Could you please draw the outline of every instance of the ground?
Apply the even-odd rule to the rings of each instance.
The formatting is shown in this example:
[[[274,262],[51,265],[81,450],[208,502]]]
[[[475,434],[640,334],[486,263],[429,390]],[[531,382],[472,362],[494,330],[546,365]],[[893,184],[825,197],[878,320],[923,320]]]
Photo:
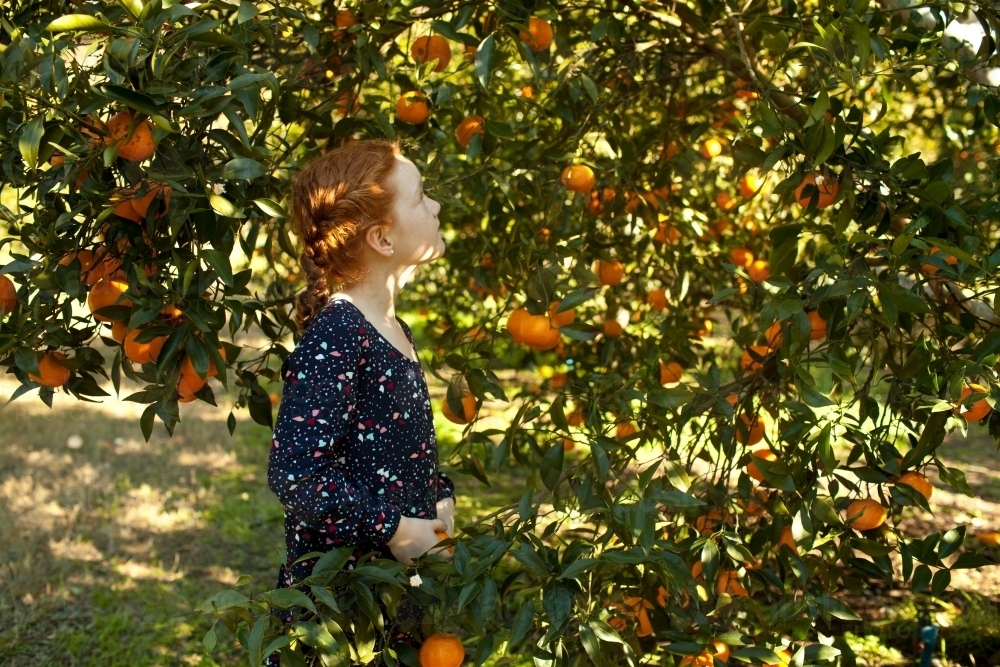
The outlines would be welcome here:
[[[58,393],[51,411],[32,392],[0,410],[0,615],[0,663],[7,665],[85,665],[118,666],[239,664],[241,651],[221,644],[211,654],[201,643],[209,624],[191,609],[209,595],[249,574],[253,593],[271,588],[282,556],[281,507],[265,485],[269,431],[240,414],[235,436],[230,437],[225,422],[228,410],[197,402],[181,406],[183,421],[170,438],[159,423],[150,442],[144,442],[137,422],[143,406],[111,398],[92,405]],[[951,437],[943,447],[943,458],[965,471],[978,499],[953,494],[938,485],[933,498],[934,515],[908,515],[903,527],[917,532],[965,523],[971,533],[1000,529],[1000,456],[984,432],[973,431],[969,438]],[[985,656],[983,644],[1000,639],[1000,566],[956,572],[950,601],[935,606],[940,623],[949,623],[948,660],[968,665],[968,649]],[[865,664],[904,664],[915,625],[915,603],[905,591],[873,590],[868,598],[852,601],[861,606],[867,621],[850,628]],[[500,476],[489,489],[474,478],[443,466],[458,483],[458,523],[519,499],[525,482],[516,475]],[[459,431],[453,425],[438,421],[443,456]],[[17,385],[0,378],[0,403],[5,403]],[[435,405],[445,389],[428,374]],[[505,424],[497,415],[480,428]],[[486,412],[503,407],[495,403],[486,405]]]

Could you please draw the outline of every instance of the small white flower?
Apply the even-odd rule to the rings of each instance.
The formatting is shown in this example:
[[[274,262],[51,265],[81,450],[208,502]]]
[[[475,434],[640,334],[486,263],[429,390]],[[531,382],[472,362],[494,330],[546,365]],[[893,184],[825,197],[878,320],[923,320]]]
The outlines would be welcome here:
[[[217,183],[212,185],[212,190],[214,194],[218,195],[222,195],[225,191],[225,184],[221,183]]]
[[[822,174],[818,174],[815,178],[815,184],[818,186],[822,186],[825,182],[825,178]]]
[[[416,575],[411,576],[409,582],[410,580],[410,585],[414,587],[418,587],[422,584],[422,580],[419,574],[414,574]]]

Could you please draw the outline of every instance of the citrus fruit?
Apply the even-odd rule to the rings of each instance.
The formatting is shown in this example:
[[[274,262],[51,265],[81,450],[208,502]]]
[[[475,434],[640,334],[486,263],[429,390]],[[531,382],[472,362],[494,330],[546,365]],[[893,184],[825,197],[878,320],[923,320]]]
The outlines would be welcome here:
[[[12,281],[4,275],[0,275],[0,317],[8,313],[12,312],[17,302],[16,288]]]
[[[936,273],[939,269],[936,265],[924,263],[921,266],[924,271],[928,273]],[[953,266],[957,265],[958,261],[958,258],[949,254],[945,254],[944,259],[947,264]],[[930,249],[928,254],[933,256],[941,252],[939,248],[933,245]]]
[[[784,526],[776,545],[775,544],[777,550],[782,545],[787,545],[797,556],[799,553],[799,549],[793,537],[791,527],[789,526]]]
[[[28,373],[28,377],[33,381],[44,386],[53,388],[61,386],[69,380],[70,374],[70,370],[60,362],[67,358],[65,354],[55,350],[44,352],[38,363],[39,375]]]
[[[430,61],[438,60],[434,67],[434,72],[440,72],[446,69],[450,61],[452,55],[450,46],[448,40],[438,35],[426,36],[416,39],[411,47],[411,55],[418,64]]]
[[[966,399],[973,394],[988,394],[990,389],[980,384],[971,383],[963,388],[960,401],[963,405],[954,409],[954,412],[961,415],[967,422],[978,422],[988,415],[991,411],[991,407],[984,397],[980,399],[968,406],[964,405]]]
[[[356,114],[360,108],[360,97],[353,89],[347,89],[342,92],[334,102],[334,106],[340,116],[345,116],[349,114]],[[350,107],[350,111],[348,113],[348,107]]]
[[[624,268],[621,262],[617,260],[596,260],[593,266],[593,272],[598,278],[601,284],[606,286],[617,285],[622,279],[624,275]]]
[[[135,341],[141,330],[137,328],[126,334],[123,345],[125,356],[134,363],[144,364],[149,363],[155,363],[168,336],[158,336],[149,342],[141,343]]]
[[[532,16],[529,20],[527,33],[523,31],[519,31],[519,37],[522,41],[526,42],[533,51],[540,52],[548,49],[553,40],[553,30],[550,24],[546,21],[537,17]]]
[[[915,471],[911,471],[905,473],[895,480],[898,483],[902,483],[908,485],[918,492],[929,502],[933,491],[933,486],[926,476],[921,473]]]
[[[725,643],[717,639],[712,639],[710,650],[714,658],[715,658],[724,663],[728,663],[730,652],[729,646]]]
[[[476,397],[468,390],[464,390],[461,399],[462,411],[462,415],[456,415],[451,408],[446,396],[442,401],[442,414],[450,421],[457,424],[467,424],[475,418],[477,412],[476,407]]]
[[[739,596],[748,596],[748,591],[740,581],[738,573],[734,570],[720,568],[716,582],[716,592],[719,596],[723,593],[727,593],[734,597]]]
[[[560,302],[550,302],[548,314],[552,321],[552,324],[557,327],[562,327],[575,321],[575,310],[573,307],[562,312],[556,312]]]
[[[769,262],[765,260],[754,260],[749,267],[745,268],[749,278],[756,283],[760,283],[766,280],[770,277]]]
[[[560,342],[560,333],[558,327],[553,326],[553,322],[548,315],[529,315],[522,322],[520,328],[521,341],[536,350],[546,350],[554,347]]]
[[[152,125],[148,120],[144,120],[137,124],[132,132],[131,136],[128,136],[129,129],[133,122],[133,115],[128,111],[123,111],[116,114],[108,121],[107,126],[108,131],[111,136],[111,141],[118,144],[117,152],[120,157],[132,161],[142,161],[152,157],[156,149],[152,134]]]
[[[351,27],[357,23],[357,16],[352,10],[340,10],[336,12],[335,23],[337,28],[344,29]]]
[[[521,328],[526,318],[530,316],[529,312],[523,308],[516,308],[508,317],[505,324],[505,328],[511,335],[515,343],[522,343],[521,334]]]
[[[745,198],[750,198],[754,196],[763,184],[763,179],[756,173],[752,171],[743,176],[739,183],[739,190],[741,195]]]
[[[810,334],[810,340],[822,340],[826,338],[827,324],[826,320],[820,316],[818,312],[814,311],[810,311],[807,315],[811,327]]]
[[[677,361],[672,361],[666,364],[660,361],[659,368],[659,376],[660,384],[675,383],[680,382],[683,375],[683,368]]]
[[[663,311],[667,305],[667,300],[665,290],[661,289],[654,289],[649,292],[647,296],[647,303],[654,309],[658,311]]]
[[[435,533],[439,540],[446,540],[450,538],[446,531],[436,530]],[[452,547],[446,547],[445,550],[449,553],[453,553]]]
[[[126,298],[121,298],[128,288],[128,283],[114,278],[102,278],[96,282],[89,292],[87,301],[89,309],[98,321],[112,321],[113,318],[95,312],[108,306],[117,305],[131,307],[134,303]]]
[[[419,659],[421,667],[459,667],[464,660],[465,652],[462,642],[456,635],[448,633],[436,633],[429,636],[422,644],[419,651]]]
[[[400,121],[415,124],[420,124],[427,120],[430,114],[430,110],[425,97],[418,91],[411,91],[405,93],[399,97],[396,106],[396,116]]]
[[[774,350],[768,346],[762,345],[754,345],[748,347],[743,353],[740,360],[740,367],[749,373],[753,373],[762,368],[765,358],[771,354]]]
[[[468,144],[474,134],[485,135],[485,121],[483,117],[479,116],[471,116],[462,120],[458,125],[456,129],[456,136],[459,143],[464,149]]]
[[[754,260],[754,256],[751,250],[741,247],[733,249],[730,253],[730,255],[734,264],[741,267],[746,268],[750,267]]]
[[[736,208],[740,203],[727,192],[723,191],[718,193],[715,198],[715,202],[718,208],[727,212]]]
[[[739,415],[735,436],[737,441],[745,446],[752,446],[760,442],[763,438],[765,427],[764,420],[761,415],[757,415],[751,416],[744,412]],[[763,454],[761,454],[762,459],[767,457]]]
[[[616,423],[616,439],[623,440],[633,435],[638,432],[638,430],[635,424],[629,421],[625,421]]]
[[[845,521],[853,528],[860,531],[865,531],[877,528],[885,522],[887,515],[885,508],[877,501],[870,499],[858,499],[851,502],[846,509],[844,516]]]
[[[711,159],[721,154],[722,150],[722,144],[717,139],[711,138],[702,143],[700,150],[701,155],[707,159]]]
[[[759,458],[768,461],[776,461],[777,457],[775,453],[771,451],[768,447],[761,447],[751,451],[751,458]],[[746,469],[747,475],[759,482],[764,481],[764,477],[755,462],[751,460]]]
[[[713,667],[714,661],[712,654],[707,651],[703,651],[694,655],[687,655],[682,657],[679,662],[679,667]]]
[[[593,189],[595,182],[595,176],[593,171],[589,166],[583,165],[572,165],[564,168],[561,174],[561,182],[566,188],[578,193],[587,193]]]
[[[605,320],[603,327],[603,332],[606,337],[612,338],[621,337],[624,333],[624,329],[618,321],[612,318],[609,318]]]
[[[123,343],[128,332],[126,323],[119,321],[113,321],[111,330],[112,338],[119,343]]]
[[[833,173],[825,171],[823,172],[811,172],[806,174],[799,186],[795,190],[795,197],[800,206],[808,207],[812,201],[816,201],[816,208],[820,209],[828,207],[835,203],[840,187],[839,182]]]

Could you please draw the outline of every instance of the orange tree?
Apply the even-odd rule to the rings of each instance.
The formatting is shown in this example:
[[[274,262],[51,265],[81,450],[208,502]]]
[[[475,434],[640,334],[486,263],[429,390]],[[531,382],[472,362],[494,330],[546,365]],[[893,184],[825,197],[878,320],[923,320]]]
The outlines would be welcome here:
[[[976,50],[942,35],[958,7],[989,27],[998,19],[991,6],[933,2],[912,10],[854,0],[815,2],[418,3],[177,3],[125,0],[114,2],[33,2],[14,7],[1,22],[0,143],[3,174],[0,364],[47,402],[58,387],[83,399],[104,394],[95,378],[126,376],[146,386],[128,399],[149,404],[140,424],[147,437],[157,416],[171,430],[185,400],[215,401],[206,379],[214,373],[259,423],[271,424],[272,407],[260,380],[274,381],[289,330],[297,248],[282,205],[297,164],[326,147],[352,138],[402,136],[443,207],[450,252],[411,287],[412,305],[428,316],[435,356],[428,369],[449,383],[448,414],[470,425],[451,456],[481,482],[512,466],[527,471],[527,488],[518,501],[460,529],[451,563],[429,556],[410,567],[378,561],[347,570],[344,551],[326,553],[302,585],[248,596],[236,589],[219,592],[199,608],[218,619],[205,644],[233,635],[255,664],[277,650],[285,664],[418,663],[416,650],[392,643],[396,603],[407,590],[425,607],[423,630],[463,635],[474,663],[533,659],[536,665],[742,662],[777,665],[837,662],[850,650],[837,633],[854,615],[844,597],[879,579],[935,596],[948,589],[952,570],[987,563],[961,525],[929,536],[900,530],[906,513],[930,507],[929,470],[951,489],[971,493],[962,473],[938,458],[946,433],[984,427],[997,437],[998,360],[996,151],[999,98],[988,82],[996,42],[988,36]],[[506,429],[475,429],[475,409],[487,397],[512,401],[517,410]],[[556,369],[541,385],[505,387],[495,371],[502,366]],[[262,332],[266,345],[252,350],[228,341],[241,331]],[[109,366],[89,342],[127,341]]]

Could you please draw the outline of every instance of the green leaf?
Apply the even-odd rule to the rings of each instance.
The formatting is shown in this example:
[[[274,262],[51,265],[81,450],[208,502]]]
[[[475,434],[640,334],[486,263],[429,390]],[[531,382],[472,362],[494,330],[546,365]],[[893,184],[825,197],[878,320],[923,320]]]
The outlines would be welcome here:
[[[74,31],[112,31],[112,27],[106,23],[95,17],[87,14],[68,14],[52,21],[46,26],[45,30],[53,32]]]
[[[477,79],[484,89],[488,89],[491,72],[492,61],[495,49],[495,44],[494,35],[490,33],[479,45],[476,52],[474,60],[475,71]]]
[[[558,578],[563,579],[575,579],[580,575],[596,566],[600,561],[592,558],[581,558],[572,563],[560,574]]]
[[[250,158],[236,158],[231,160],[224,165],[222,174],[223,178],[229,180],[242,179],[251,180],[261,177],[267,173],[267,168],[257,161]]]
[[[690,402],[694,397],[694,393],[686,387],[682,386],[678,386],[664,389],[662,388],[651,388],[647,395],[647,400],[657,406],[668,409],[676,408],[684,405]]]
[[[286,212],[280,204],[271,199],[265,198],[254,199],[255,205],[268,215],[277,218],[282,219],[287,217]]]
[[[705,505],[705,502],[687,493],[677,490],[673,490],[662,493],[656,495],[657,500],[668,506],[682,508],[697,507]]]
[[[840,601],[826,596],[820,596],[813,601],[825,612],[838,619],[852,621],[861,621],[860,617],[850,609],[847,605]]]
[[[993,564],[993,561],[977,554],[970,552],[963,552],[950,567],[951,570],[962,569],[969,569],[982,567],[988,565]]]
[[[224,197],[213,193],[208,195],[210,204],[213,210],[220,215],[225,217],[240,218],[244,216],[234,204]]]
[[[141,0],[118,0],[121,5],[130,13],[133,19],[138,19],[143,11],[143,5]]]
[[[113,84],[102,84],[98,88],[104,95],[111,99],[122,103],[151,117],[162,115],[154,100],[146,94],[137,92],[125,87]]]
[[[201,254],[202,258],[214,269],[224,283],[231,288],[234,284],[232,270],[228,254],[218,250],[210,249],[202,249]]]
[[[510,640],[510,648],[515,649],[523,640],[534,621],[534,603],[529,599],[518,611],[513,621],[511,631]]]
[[[196,607],[195,610],[204,612],[223,611],[230,608],[241,605],[249,601],[248,597],[237,591],[229,589],[220,591],[205,600]]]
[[[580,639],[584,649],[590,659],[596,667],[602,667],[601,652],[598,640],[592,628],[588,624],[580,623],[579,626]]]
[[[31,119],[25,126],[18,141],[18,147],[26,166],[30,169],[35,169],[37,164],[38,153],[40,142],[44,133],[44,114],[40,114]]]

